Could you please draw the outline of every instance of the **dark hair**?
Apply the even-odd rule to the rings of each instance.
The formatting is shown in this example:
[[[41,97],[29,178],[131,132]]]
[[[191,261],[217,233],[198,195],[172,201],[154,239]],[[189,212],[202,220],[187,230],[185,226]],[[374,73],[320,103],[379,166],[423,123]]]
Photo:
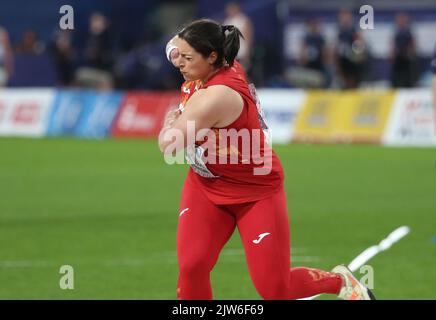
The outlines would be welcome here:
[[[232,25],[222,25],[212,20],[206,19],[201,19],[192,22],[184,28],[178,33],[178,37],[184,40],[192,47],[204,57],[207,58],[213,51],[217,52],[217,59],[214,64],[215,68],[220,68],[226,63],[232,66],[239,50],[240,44],[239,36],[243,38],[243,36],[239,29]]]

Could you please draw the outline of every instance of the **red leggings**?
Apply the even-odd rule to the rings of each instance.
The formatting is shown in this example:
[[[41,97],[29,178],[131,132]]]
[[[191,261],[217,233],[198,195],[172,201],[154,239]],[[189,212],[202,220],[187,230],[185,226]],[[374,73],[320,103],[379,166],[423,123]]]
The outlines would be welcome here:
[[[198,189],[186,182],[182,192],[177,237],[177,250],[179,266],[179,275],[177,293],[178,299],[196,299],[201,300],[212,299],[212,290],[210,280],[210,273],[216,263],[220,252],[231,236],[237,226],[242,239],[249,271],[252,280],[257,291],[263,299],[298,299],[322,293],[338,294],[342,284],[341,278],[336,274],[315,269],[302,267],[290,268],[290,235],[285,194],[283,189],[266,199],[253,202],[234,205],[215,205]]]

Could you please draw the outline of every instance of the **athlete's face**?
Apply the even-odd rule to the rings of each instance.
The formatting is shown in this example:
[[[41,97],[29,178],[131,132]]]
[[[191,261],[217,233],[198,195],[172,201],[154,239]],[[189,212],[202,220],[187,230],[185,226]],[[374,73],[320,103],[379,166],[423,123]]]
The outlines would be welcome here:
[[[201,79],[202,80],[206,79],[215,69],[214,65],[213,65],[216,60],[217,56],[216,52],[213,52],[206,58],[189,45],[185,40],[179,38],[176,40],[176,44],[179,50],[179,55],[175,62],[176,67],[180,70],[185,80],[192,81]]]

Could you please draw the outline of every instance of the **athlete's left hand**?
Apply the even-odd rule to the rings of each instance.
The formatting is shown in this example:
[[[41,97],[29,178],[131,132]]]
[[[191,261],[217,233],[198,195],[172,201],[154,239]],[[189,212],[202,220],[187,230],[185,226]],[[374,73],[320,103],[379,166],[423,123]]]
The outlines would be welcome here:
[[[165,128],[167,127],[171,127],[172,125],[175,121],[180,116],[181,112],[179,109],[173,109],[175,110],[170,110],[165,117],[164,123],[163,127]]]

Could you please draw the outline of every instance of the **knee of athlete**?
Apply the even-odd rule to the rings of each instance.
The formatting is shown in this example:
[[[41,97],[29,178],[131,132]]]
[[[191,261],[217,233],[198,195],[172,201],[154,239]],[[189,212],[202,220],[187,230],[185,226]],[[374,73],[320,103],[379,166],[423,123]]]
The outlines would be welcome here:
[[[188,259],[179,264],[179,271],[182,276],[191,277],[193,276],[196,277],[203,275],[204,276],[209,275],[209,274],[211,270],[210,264],[208,263],[207,259],[203,259],[200,258],[196,259]]]
[[[278,280],[272,280],[274,281],[268,280],[264,281],[261,285],[259,282],[256,286],[256,288],[260,296],[265,300],[282,300],[289,299],[289,289],[288,282],[283,279]]]

